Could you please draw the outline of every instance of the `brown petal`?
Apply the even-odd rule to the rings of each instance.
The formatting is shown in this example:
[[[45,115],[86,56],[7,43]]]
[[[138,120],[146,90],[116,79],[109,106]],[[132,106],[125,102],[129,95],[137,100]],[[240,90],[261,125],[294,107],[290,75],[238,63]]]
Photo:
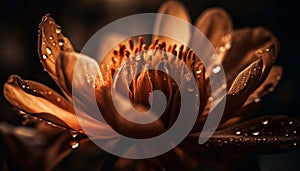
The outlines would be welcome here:
[[[218,44],[222,39],[223,36],[232,32],[232,22],[230,17],[227,13],[227,12],[220,8],[212,8],[205,11],[200,15],[195,24],[196,27],[203,33],[204,33],[214,47],[216,48]]]
[[[163,124],[162,124],[160,119],[148,124],[139,124],[129,121],[119,114],[121,113],[126,116],[132,116],[132,110],[134,110],[132,104],[129,102],[124,100],[124,97],[121,96],[117,94],[114,94],[114,98],[118,101],[122,101],[122,105],[118,107],[120,111],[116,111],[115,105],[112,99],[111,92],[107,87],[102,87],[98,89],[96,89],[97,100],[99,108],[104,118],[109,125],[116,131],[123,135],[124,135],[135,138],[149,138],[155,136],[162,133],[165,129]]]
[[[191,33],[190,34],[190,29],[188,25],[179,25],[169,20],[164,18],[158,17],[155,23],[154,27],[154,31],[160,31],[161,35],[167,35],[166,33],[173,35],[181,36],[180,39],[181,43],[178,43],[187,45],[190,39]],[[190,18],[188,12],[185,8],[180,2],[174,1],[167,1],[161,5],[159,11],[158,9],[158,13],[163,14],[165,14],[180,18],[181,19],[187,21],[185,22],[190,22]],[[161,41],[165,41],[168,45],[172,45],[179,42],[172,39],[157,35],[155,35],[154,37],[153,35],[153,40],[157,39],[157,38]]]
[[[64,91],[67,92],[68,96],[72,96],[72,98],[80,98],[78,99],[87,104],[92,104],[95,96],[94,93],[94,89],[98,86],[103,86],[102,76],[97,62],[93,59],[87,56],[73,52],[61,52],[58,56],[56,63],[56,71],[58,80]]]
[[[233,33],[232,38],[232,48],[228,52],[224,58],[222,63],[226,74],[227,85],[230,87],[235,78],[240,72],[254,61],[261,58],[263,59],[264,66],[263,67],[263,79],[267,75],[271,66],[274,62],[276,58],[278,51],[279,45],[277,39],[269,31],[261,27],[257,27],[252,29],[248,28],[237,31]]]
[[[278,66],[273,66],[275,67],[272,67],[269,74],[266,79],[262,84],[262,85],[255,90],[248,98],[244,105],[245,106],[246,106],[254,102],[256,102],[260,101],[260,98],[269,93],[273,91],[279,82],[282,76],[283,72],[283,71],[282,67]]]
[[[54,122],[59,125],[65,126],[65,125],[74,130],[80,130],[80,126],[74,113],[72,105],[60,95],[51,89],[41,84],[32,81],[24,80],[17,76],[11,76],[5,84],[4,87],[4,96],[12,105],[21,110],[35,115],[38,117],[40,113],[43,116],[51,115],[56,118]],[[48,121],[52,121],[51,119]]]
[[[64,94],[68,99],[69,100],[71,100],[71,97],[67,95],[66,87],[63,87],[58,80],[56,70],[56,61],[58,56],[61,51],[70,52],[74,52],[71,42],[62,34],[62,28],[58,25],[55,22],[48,14],[44,16],[43,16],[42,20],[39,26],[40,27],[38,41],[38,51],[40,59],[45,71],[48,72],[48,73],[61,89]]]
[[[247,154],[255,153],[256,154],[275,153],[282,152],[297,148],[300,142],[300,138],[299,133],[300,125],[298,120],[291,118],[287,116],[282,116],[265,116],[247,121],[240,123],[218,131],[214,133],[214,134],[204,146],[205,146],[207,150],[214,149],[212,150],[231,152],[229,153],[236,152]],[[198,137],[197,138],[196,134],[192,139],[195,143]]]
[[[38,47],[38,51],[40,58],[41,61],[45,69],[56,82],[57,82],[55,65],[56,59],[60,52],[63,51],[72,52],[74,51],[72,46],[70,42],[67,38],[63,36],[62,31],[60,26],[56,24],[54,20],[47,14],[42,19],[42,21],[39,26],[40,26],[39,34]]]
[[[239,111],[244,103],[248,97],[259,85],[258,86],[260,78],[261,79],[263,67],[263,61],[264,60],[260,59],[255,61],[241,72],[235,79],[230,87],[226,100],[226,103],[224,112],[222,120],[224,121],[231,118],[235,116],[237,111]]]

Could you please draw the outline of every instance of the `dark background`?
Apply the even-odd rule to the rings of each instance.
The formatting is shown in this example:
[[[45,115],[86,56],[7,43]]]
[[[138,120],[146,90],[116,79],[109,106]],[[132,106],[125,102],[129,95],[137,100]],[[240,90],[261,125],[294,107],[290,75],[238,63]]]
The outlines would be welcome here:
[[[55,84],[43,69],[39,61],[37,50],[38,25],[43,15],[50,13],[57,23],[63,27],[63,32],[72,42],[76,51],[80,51],[86,41],[99,29],[105,25],[119,18],[138,13],[147,12],[156,12],[163,0],[75,0],[61,1],[49,0],[39,1],[29,0],[25,1],[21,0],[0,0],[0,87],[2,88],[9,75],[16,74],[28,79],[36,80],[56,89]],[[264,98],[262,103],[256,111],[257,114],[283,114],[295,117],[300,118],[299,109],[299,91],[300,83],[298,74],[300,42],[299,39],[299,7],[293,2],[278,0],[254,0],[248,1],[234,0],[230,1],[212,0],[204,0],[196,2],[191,0],[182,1],[190,12],[192,21],[196,20],[203,10],[209,7],[217,6],[225,8],[231,16],[235,27],[256,26],[260,25],[270,29],[279,39],[281,46],[279,56],[275,63],[284,67],[284,74],[282,80],[274,92]],[[261,163],[263,170],[295,170],[300,169],[300,165],[298,161],[300,157],[300,150],[295,151],[278,155],[269,155],[261,157]],[[19,124],[22,119],[12,111],[9,104],[4,100],[2,90],[0,90],[0,122],[8,122],[14,124]]]

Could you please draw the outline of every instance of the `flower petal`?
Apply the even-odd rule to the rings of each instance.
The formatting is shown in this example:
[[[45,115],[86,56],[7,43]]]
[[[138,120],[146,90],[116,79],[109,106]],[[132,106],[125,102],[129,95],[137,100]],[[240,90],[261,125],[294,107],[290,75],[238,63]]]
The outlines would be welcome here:
[[[52,115],[55,119],[56,124],[69,127],[71,129],[79,131],[80,126],[74,113],[73,110],[72,104],[66,100],[61,96],[57,93],[49,88],[41,84],[31,81],[27,80],[23,80],[17,76],[11,76],[5,84],[4,87],[4,96],[12,105],[21,110],[35,115],[39,118],[39,114],[47,119]],[[49,122],[54,118],[50,118]]]
[[[160,119],[158,119],[148,124],[138,124],[130,121],[122,116],[134,117],[135,113],[135,110],[130,102],[120,95],[118,94],[114,94],[114,99],[117,101],[121,101],[122,104],[117,111],[113,100],[112,99],[111,90],[106,87],[102,87],[96,90],[96,95],[99,108],[101,111],[101,113],[108,124],[116,131],[123,135],[135,138],[149,138],[161,134],[165,129]],[[150,114],[151,116],[151,112],[147,112]],[[153,116],[156,114],[152,114]]]
[[[259,59],[255,61],[241,72],[237,76],[230,87],[227,95],[225,108],[222,120],[224,121],[231,118],[235,116],[237,110],[241,108],[248,97],[259,85],[258,85],[260,80],[262,76],[263,64],[263,59]]]
[[[273,66],[275,67],[272,67],[268,76],[264,82],[263,82],[261,86],[256,89],[248,98],[244,105],[244,107],[254,102],[259,102],[261,97],[262,97],[270,92],[272,92],[275,88],[279,82],[282,76],[283,72],[283,71],[282,67],[278,66]]]
[[[32,128],[24,127],[20,126],[16,127],[5,123],[0,123],[1,154],[1,158],[5,159],[7,166],[9,170],[51,170],[55,169],[60,162],[64,159],[74,150],[68,145],[72,138],[68,133],[60,134],[55,135],[50,137],[40,133],[36,130]]]
[[[38,51],[40,59],[45,69],[56,82],[57,82],[55,65],[56,59],[60,52],[61,51],[73,52],[74,51],[72,46],[69,40],[61,33],[62,31],[60,26],[56,24],[54,20],[47,14],[42,19],[42,21],[39,26],[40,26],[39,34],[38,47]]]
[[[195,25],[209,40],[214,47],[218,47],[217,46],[222,39],[222,37],[232,32],[232,22],[230,17],[225,10],[224,10],[220,8],[210,8],[202,13],[197,20],[195,24]]]
[[[161,35],[169,35],[169,34],[174,35],[181,36],[180,40],[181,42],[176,41],[173,39],[157,35],[153,35],[153,40],[158,39],[163,42],[163,41],[170,45],[176,44],[176,43],[188,45],[191,35],[190,28],[186,25],[179,25],[171,21],[161,17],[157,17],[157,19],[155,22],[154,28],[154,32],[160,31]],[[164,3],[163,3],[158,11],[158,13],[163,14],[165,14],[180,18],[181,19],[187,21],[185,22],[190,22],[190,18],[188,12],[185,8],[180,2],[174,1],[168,1]],[[164,33],[168,33],[168,34],[164,34]]]
[[[248,66],[254,61],[258,59],[263,59],[264,66],[262,71],[264,76],[261,78],[265,78],[268,74],[269,70],[274,62],[278,53],[279,45],[277,39],[273,36],[271,32],[261,27],[257,27],[252,29],[248,28],[237,31],[233,33],[232,38],[232,48],[228,52],[224,58],[222,62],[226,75],[227,85],[230,87],[235,78],[242,70]]]
[[[282,152],[297,148],[300,142],[300,125],[298,120],[285,116],[265,116],[262,117],[243,122],[221,130],[217,131],[204,145],[207,150],[216,150],[220,152],[237,152],[247,154],[261,154]],[[196,134],[192,135],[188,138],[190,143],[197,143],[198,138]]]

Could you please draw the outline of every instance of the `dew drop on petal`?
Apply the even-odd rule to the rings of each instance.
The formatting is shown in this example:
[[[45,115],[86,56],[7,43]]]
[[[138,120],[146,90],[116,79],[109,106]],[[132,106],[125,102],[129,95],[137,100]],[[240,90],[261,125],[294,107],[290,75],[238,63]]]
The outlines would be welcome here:
[[[231,45],[228,41],[225,45],[225,49],[228,50],[231,48]]]
[[[26,85],[22,85],[22,88],[26,88]]]
[[[63,46],[64,42],[62,39],[59,39],[58,41],[58,45],[61,46]]]
[[[52,50],[48,47],[46,47],[46,51],[48,55],[49,53],[49,56],[52,52]]]
[[[250,134],[254,136],[257,136],[261,133],[260,132],[258,129],[254,129],[250,131]]]
[[[62,29],[60,26],[57,26],[56,31],[57,34],[61,33]]]
[[[198,74],[201,74],[202,72],[202,71],[201,67],[197,67],[195,71],[197,75]]]
[[[195,85],[190,83],[188,83],[186,87],[186,90],[190,92],[196,91],[195,90]]]
[[[264,125],[267,125],[269,122],[268,118],[264,117],[262,118],[262,122],[260,122]]]
[[[61,102],[61,98],[58,97],[56,100],[57,102]]]
[[[253,101],[256,103],[260,102],[261,101],[260,97],[256,97],[256,99],[255,97]]]
[[[49,36],[49,39],[52,40],[53,40],[53,36]]]
[[[42,54],[42,57],[45,61],[48,57],[48,56],[44,54],[43,56]]]
[[[216,73],[215,74],[221,71],[221,67],[219,66],[215,66],[217,67],[214,67],[212,71],[214,72],[212,73]]]
[[[242,132],[239,130],[234,133],[237,135],[241,135]]]
[[[75,149],[79,147],[79,142],[75,140],[70,142],[70,147],[71,145],[72,149]]]

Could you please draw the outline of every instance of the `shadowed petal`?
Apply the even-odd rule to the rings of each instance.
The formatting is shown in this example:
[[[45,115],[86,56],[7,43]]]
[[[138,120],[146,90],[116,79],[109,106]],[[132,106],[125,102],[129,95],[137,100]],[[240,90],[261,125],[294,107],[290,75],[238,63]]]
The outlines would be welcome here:
[[[300,125],[298,120],[285,116],[266,116],[262,117],[243,122],[215,132],[213,136],[204,145],[207,150],[216,150],[219,152],[237,152],[247,154],[258,154],[275,153],[282,152],[297,148],[300,142]],[[188,141],[195,144],[199,137],[195,134],[190,136]]]
[[[216,48],[219,43],[222,39],[222,37],[232,32],[232,22],[230,17],[227,13],[227,12],[220,8],[210,8],[202,13],[197,20],[195,24],[196,27],[208,38],[212,45]]]
[[[256,89],[248,98],[244,105],[244,107],[254,102],[259,102],[261,97],[262,97],[270,92],[272,92],[275,88],[279,82],[282,76],[283,72],[283,71],[282,67],[278,66],[273,66],[275,67],[272,67],[268,76],[264,82],[263,82],[261,86]]]
[[[232,47],[225,56],[222,63],[226,74],[227,85],[230,87],[235,78],[240,72],[254,61],[261,58],[264,64],[263,69],[263,81],[268,74],[270,69],[276,58],[278,51],[279,45],[277,39],[269,31],[264,28],[260,27],[255,27],[257,28],[251,29],[247,28],[234,32],[232,36]]]
[[[181,36],[180,41],[183,41],[182,42],[178,44],[183,44],[188,45],[191,35],[190,28],[186,25],[179,25],[168,20],[164,18],[158,17],[157,18],[155,22],[154,30],[155,32],[159,30],[162,36],[163,35],[167,35],[169,34],[173,35]],[[158,9],[158,13],[163,14],[165,14],[180,18],[181,19],[186,21],[186,22],[190,23],[190,18],[188,12],[185,8],[180,2],[174,1],[167,1],[161,5],[159,11]],[[153,40],[157,39],[157,38],[161,41],[165,41],[168,45],[172,45],[178,42],[173,39],[168,38],[156,35],[153,35]],[[163,34],[165,33],[169,33],[167,34]]]
[[[48,15],[45,15],[42,20],[42,21],[39,26],[40,26],[39,34],[38,47],[38,51],[41,63],[42,63],[44,68],[56,83],[64,90],[67,88],[60,84],[60,83],[57,78],[56,68],[56,64],[55,64],[58,56],[61,51],[70,52],[74,52],[71,42],[62,34],[62,30],[60,26],[56,24],[54,20]],[[66,93],[65,91],[62,92]],[[70,96],[69,99],[70,101]]]

